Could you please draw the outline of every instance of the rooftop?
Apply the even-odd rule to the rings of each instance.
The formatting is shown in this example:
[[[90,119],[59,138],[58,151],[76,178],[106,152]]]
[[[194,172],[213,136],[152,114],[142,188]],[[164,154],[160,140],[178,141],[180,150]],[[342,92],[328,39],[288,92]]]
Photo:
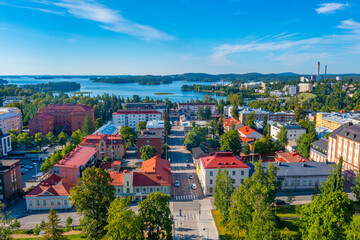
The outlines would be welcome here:
[[[328,140],[324,138],[322,138],[312,143],[311,146],[314,147],[327,151],[328,144]]]
[[[241,134],[246,136],[250,134],[250,133],[257,132],[257,131],[253,129],[248,126],[245,126],[243,127],[238,130]]]
[[[134,176],[133,183],[134,186],[149,186],[166,185],[170,185],[171,187],[171,169],[170,162],[167,160],[163,159],[158,156],[156,156],[152,158],[143,162],[142,165],[140,172],[134,172]]]
[[[161,113],[156,110],[147,109],[145,110],[119,110],[113,113],[113,115],[127,115],[132,114],[136,115],[141,114],[160,114],[161,116]]]
[[[231,127],[233,124],[236,125],[240,123],[240,121],[234,118],[229,118],[227,119],[223,119],[223,122],[225,126],[227,126]]]
[[[277,164],[273,163],[274,164],[278,167],[277,177],[282,177],[303,176],[329,176],[330,174],[329,170],[330,171],[334,166],[335,168],[335,164],[331,164],[322,162],[312,162],[300,163],[294,162],[292,163],[281,163]],[[263,163],[266,168],[267,166],[272,163]]]
[[[179,103],[179,106],[198,106],[201,105],[199,106],[206,105],[217,105],[214,103]]]
[[[204,157],[200,159],[200,160],[202,164],[205,169],[228,168],[250,168],[248,165],[241,161],[239,157],[234,156],[233,153],[229,152],[218,152],[208,157]]]
[[[158,121],[160,120],[151,120],[153,121],[148,121],[146,125],[146,128],[164,128],[164,121],[162,120]]]
[[[75,167],[77,168],[81,166],[84,166],[91,158],[93,156],[96,154],[96,148],[92,147],[79,146],[69,153],[62,158],[55,166],[66,167],[71,167],[71,168]]]
[[[42,197],[63,196],[67,196],[69,195],[71,186],[69,185],[63,185],[61,182],[62,180],[63,179],[55,174],[51,174],[40,183],[32,190],[25,196],[28,197],[37,197],[42,196]]]
[[[350,122],[348,122],[334,131],[336,135],[358,142],[360,142],[360,125],[358,124],[354,124]]]
[[[119,132],[119,126],[115,125],[112,121],[107,122],[105,125],[104,125],[99,128],[99,129],[94,132],[96,133],[111,134],[115,134]]]
[[[138,139],[157,138],[162,138],[162,130],[144,130],[138,135]]]
[[[278,162],[309,162],[311,161],[301,155],[296,151],[290,152],[286,152],[278,151],[280,152],[276,152],[276,156],[277,155],[275,159]]]
[[[83,104],[51,104],[39,110],[39,113],[43,112],[56,110],[57,111],[67,111],[71,112],[78,111],[86,111],[93,110],[93,107]]]

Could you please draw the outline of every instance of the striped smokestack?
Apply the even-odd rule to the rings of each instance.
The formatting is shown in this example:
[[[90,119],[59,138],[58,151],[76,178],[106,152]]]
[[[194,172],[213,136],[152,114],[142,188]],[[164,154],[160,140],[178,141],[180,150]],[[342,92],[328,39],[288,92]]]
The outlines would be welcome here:
[[[320,72],[320,62],[318,62],[317,71],[317,76],[319,76]]]

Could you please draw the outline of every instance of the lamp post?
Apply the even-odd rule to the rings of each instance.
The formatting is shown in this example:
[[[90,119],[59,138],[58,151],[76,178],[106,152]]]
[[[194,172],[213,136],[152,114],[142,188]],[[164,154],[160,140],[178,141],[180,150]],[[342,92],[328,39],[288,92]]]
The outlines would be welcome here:
[[[35,176],[37,176],[37,163],[34,163],[36,173]]]

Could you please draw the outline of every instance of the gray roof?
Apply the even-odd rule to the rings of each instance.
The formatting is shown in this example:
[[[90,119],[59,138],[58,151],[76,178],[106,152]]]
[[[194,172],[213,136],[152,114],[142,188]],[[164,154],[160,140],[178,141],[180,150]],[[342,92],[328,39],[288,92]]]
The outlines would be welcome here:
[[[324,138],[322,138],[312,143],[311,145],[321,149],[327,151],[328,144],[328,140]]]
[[[162,138],[162,130],[143,130],[142,133],[141,133],[138,135],[138,139],[156,138]]]
[[[209,155],[209,153],[205,151],[200,147],[196,147],[196,148],[191,149],[192,153],[194,159],[199,159],[203,157],[208,157]]]
[[[330,170],[334,168],[335,164],[330,163],[318,162],[308,162],[304,163],[283,163],[279,164],[271,163],[264,163],[265,168],[269,164],[275,164],[278,168],[277,177],[285,177],[302,176],[326,176],[330,175]]]
[[[345,124],[344,124],[342,129],[336,134],[338,135],[351,140],[358,142],[360,142],[360,126],[359,124],[355,124],[355,125],[350,122]]]

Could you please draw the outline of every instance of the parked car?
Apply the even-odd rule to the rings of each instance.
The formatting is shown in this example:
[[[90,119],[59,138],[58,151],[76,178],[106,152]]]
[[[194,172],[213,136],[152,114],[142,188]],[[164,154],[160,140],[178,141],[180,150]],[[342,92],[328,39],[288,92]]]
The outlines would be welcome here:
[[[180,181],[176,180],[174,185],[175,187],[179,187],[179,182]]]
[[[286,205],[286,202],[282,200],[278,199],[275,200],[275,205],[279,206],[284,205]]]
[[[193,179],[193,175],[189,175],[189,179]]]
[[[189,168],[190,168],[190,164],[187,164],[186,167]]]
[[[196,189],[196,184],[192,184],[191,187],[191,189]]]

